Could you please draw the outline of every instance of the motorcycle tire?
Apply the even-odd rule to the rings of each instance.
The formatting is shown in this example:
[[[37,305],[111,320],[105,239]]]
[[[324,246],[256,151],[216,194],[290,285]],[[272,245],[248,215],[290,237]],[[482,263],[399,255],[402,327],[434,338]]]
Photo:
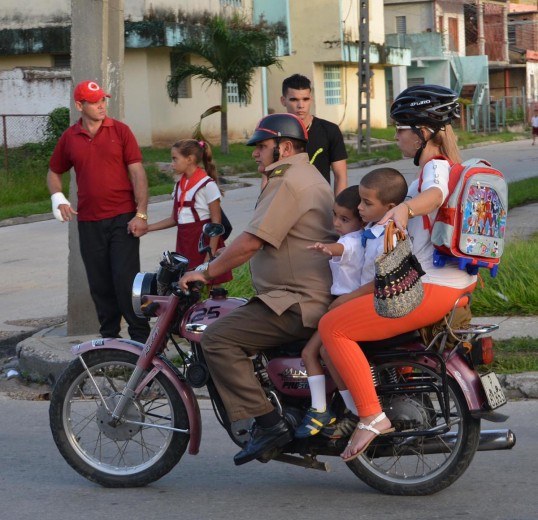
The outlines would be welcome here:
[[[382,406],[397,432],[387,437],[379,436],[362,455],[347,463],[352,472],[365,483],[383,493],[391,495],[414,496],[432,495],[448,487],[462,475],[472,461],[480,440],[480,420],[472,417],[463,394],[456,381],[448,378],[449,419],[448,424],[449,432],[440,432],[447,424],[440,406],[440,392],[441,378],[435,371],[417,363],[394,361],[375,367],[380,390],[385,384],[385,391],[379,392]],[[418,431],[430,430],[432,434],[401,437],[396,436],[398,431],[409,433],[414,429]]]
[[[188,445],[189,435],[165,428],[189,429],[187,413],[184,404],[170,380],[163,373],[158,373],[146,385],[140,394],[131,400],[123,416],[116,425],[112,424],[107,409],[114,409],[120,394],[136,366],[137,356],[128,352],[113,350],[97,350],[84,354],[87,371],[78,357],[69,365],[57,381],[52,392],[49,414],[51,431],[56,445],[64,459],[82,476],[105,487],[123,488],[144,486],[159,479],[169,472],[180,460]]]

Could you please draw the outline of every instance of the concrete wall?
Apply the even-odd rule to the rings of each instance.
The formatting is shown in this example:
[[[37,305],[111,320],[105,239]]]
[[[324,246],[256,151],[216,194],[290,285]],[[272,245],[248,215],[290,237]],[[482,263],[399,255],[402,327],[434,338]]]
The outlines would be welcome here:
[[[179,8],[186,13],[207,11],[213,13],[224,13],[237,11],[237,7],[230,5],[221,5],[221,0],[125,0],[125,15],[133,21],[138,21],[143,19],[143,15],[147,13],[151,10],[156,11],[171,11],[176,12]],[[252,11],[252,0],[242,0],[242,11],[248,16]]]
[[[15,69],[0,71],[0,114],[47,114],[55,108],[69,105],[70,87],[70,76],[67,70],[52,70],[45,68],[34,68],[26,69],[19,68]]]
[[[538,101],[538,63],[534,62],[528,62],[527,65],[527,86],[526,84],[527,99],[534,102]]]
[[[0,133],[10,147],[16,147],[31,142],[39,142],[43,140],[47,118],[42,116],[48,114],[55,108],[67,106],[70,93],[70,78],[69,71],[52,71],[47,68],[37,68],[23,69],[19,68],[6,71],[0,71],[0,114],[7,115],[22,115],[26,117],[9,117],[5,118],[6,126],[6,136],[1,128]]]
[[[193,129],[203,112],[212,106],[220,104],[220,87],[207,85],[196,79],[191,80],[191,97],[182,99],[175,105],[167,98],[166,81],[170,74],[170,48],[146,48],[142,49],[126,49],[123,75],[125,83],[125,122],[131,126],[141,146],[158,145],[168,146],[179,138],[191,136]],[[15,56],[0,56],[0,114],[10,113],[21,114],[37,113],[46,114],[59,106],[70,106],[72,91],[71,77],[68,69],[52,69],[53,62],[51,54],[24,54]],[[59,22],[70,25],[71,0],[42,0],[30,3],[23,13],[20,7],[20,1],[2,0],[2,10],[0,14],[0,28],[42,27]],[[251,133],[262,114],[262,88],[259,71],[254,76],[251,103],[246,106],[229,103],[228,122],[230,141],[243,139]],[[197,10],[220,11],[220,0],[125,0],[125,17],[133,20],[139,18],[150,9]],[[202,125],[203,134],[215,144],[220,143],[220,113],[205,119]],[[251,0],[242,2],[247,10],[252,8]],[[45,68],[31,71],[34,67]]]
[[[44,27],[54,25],[61,25],[70,22],[71,4],[71,0],[35,0],[24,2],[17,0],[1,0],[0,19],[0,28],[5,29],[20,29],[38,27]]]
[[[435,31],[435,21],[433,18],[433,1],[391,0],[385,0],[384,5],[384,21],[385,33],[389,34],[397,32],[396,27],[396,16],[406,16],[407,33],[418,33],[428,30]]]
[[[169,100],[166,89],[166,82],[169,71],[169,49],[133,50],[127,49],[124,74],[126,79],[125,88],[125,120],[133,129],[141,145],[168,146],[180,138],[190,137],[195,126],[198,122],[201,114],[214,105],[220,105],[220,87],[210,86],[197,79],[191,79],[192,97],[180,99],[177,106]],[[251,104],[245,105],[228,103],[228,124],[230,141],[242,140],[251,134],[257,122],[262,116],[261,81],[259,71],[254,76]],[[220,140],[220,112],[203,119],[202,133],[213,144],[218,144]]]
[[[28,28],[62,24],[70,20],[71,10],[71,0],[32,0],[25,2],[18,0],[1,0],[0,23],[1,28]],[[125,18],[134,21],[142,20],[144,15],[152,9],[156,11],[164,11],[168,10],[176,12],[180,9],[185,12],[204,11],[215,13],[231,11],[231,7],[222,7],[219,0],[124,0],[124,8]],[[242,0],[243,12],[248,15],[252,10],[252,0]]]

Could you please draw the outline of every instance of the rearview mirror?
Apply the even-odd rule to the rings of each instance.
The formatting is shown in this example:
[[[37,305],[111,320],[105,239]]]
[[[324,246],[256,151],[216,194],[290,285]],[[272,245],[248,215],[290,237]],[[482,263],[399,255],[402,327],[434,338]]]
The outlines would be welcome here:
[[[210,245],[206,243],[205,237],[211,238],[223,235],[225,231],[224,225],[217,223],[207,223],[203,226],[198,245],[198,250],[200,254],[204,254],[209,253],[212,258]]]
[[[203,234],[209,237],[214,237],[223,235],[225,231],[225,229],[223,225],[219,223],[207,223],[202,227]]]

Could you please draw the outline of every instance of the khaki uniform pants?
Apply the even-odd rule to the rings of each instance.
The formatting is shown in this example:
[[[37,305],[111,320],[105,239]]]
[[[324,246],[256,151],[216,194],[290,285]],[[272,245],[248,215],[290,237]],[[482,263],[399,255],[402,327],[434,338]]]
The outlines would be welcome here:
[[[217,321],[205,330],[202,345],[206,361],[212,377],[221,397],[229,417],[232,422],[262,415],[271,412],[274,408],[266,396],[254,373],[250,356],[258,352],[272,349],[297,340],[308,340],[316,330],[303,327],[300,308],[297,303],[279,316],[269,309],[264,303],[257,299],[253,299],[243,306]]]

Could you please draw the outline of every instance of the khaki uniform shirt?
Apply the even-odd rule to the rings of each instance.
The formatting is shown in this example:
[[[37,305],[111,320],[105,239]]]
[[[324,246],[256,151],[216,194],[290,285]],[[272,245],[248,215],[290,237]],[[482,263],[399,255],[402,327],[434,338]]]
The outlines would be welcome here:
[[[274,163],[266,168],[269,173],[268,183],[259,196],[253,217],[245,230],[264,241],[264,245],[250,261],[252,280],[258,297],[279,316],[296,302],[300,305],[304,327],[315,328],[332,300],[330,290],[332,279],[327,255],[306,248],[316,242],[333,242],[335,238],[332,220],[334,198],[331,188],[316,168],[310,164],[306,153],[301,153]]]

